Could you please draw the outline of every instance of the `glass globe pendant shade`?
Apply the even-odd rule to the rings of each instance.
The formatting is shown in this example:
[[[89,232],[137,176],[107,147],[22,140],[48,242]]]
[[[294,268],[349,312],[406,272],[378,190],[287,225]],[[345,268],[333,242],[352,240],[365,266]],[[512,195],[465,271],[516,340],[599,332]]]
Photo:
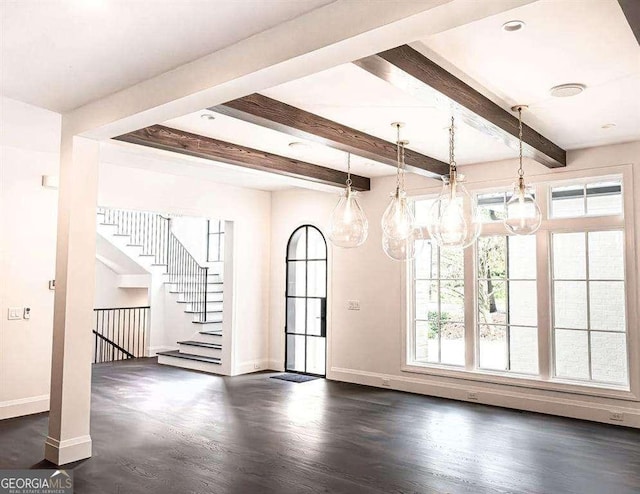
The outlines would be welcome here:
[[[463,185],[455,170],[453,170],[449,178],[443,176],[443,187],[441,193],[430,209],[427,226],[430,236],[439,245],[443,247],[457,247],[466,248],[475,242],[480,233],[481,223],[478,217],[476,202]]]
[[[403,240],[407,239],[411,236],[414,229],[415,219],[407,200],[405,191],[397,187],[395,193],[391,193],[391,200],[382,217],[381,224],[384,236],[394,240]]]
[[[422,243],[423,236],[420,228],[413,229],[408,238],[399,240],[390,238],[383,234],[382,241],[383,250],[387,256],[393,260],[400,261],[406,261],[414,259],[420,252],[422,248],[423,242]]]
[[[520,235],[526,235],[531,234],[537,231],[541,225],[542,217],[541,211],[534,198],[531,192],[525,185],[523,177],[520,177],[518,183],[514,184],[514,191],[506,206],[507,212],[504,222],[505,227],[510,233]]]
[[[364,212],[357,201],[357,192],[352,190],[350,186],[348,186],[345,193],[341,198],[331,214],[328,236],[332,243],[337,246],[345,248],[354,248],[363,244],[367,238],[368,232],[368,221]]]

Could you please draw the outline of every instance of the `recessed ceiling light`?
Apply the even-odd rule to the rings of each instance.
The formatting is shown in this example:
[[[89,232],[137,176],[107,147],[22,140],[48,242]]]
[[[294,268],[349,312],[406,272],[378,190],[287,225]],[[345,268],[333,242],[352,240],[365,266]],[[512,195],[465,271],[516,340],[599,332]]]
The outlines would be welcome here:
[[[586,85],[577,83],[569,83],[556,86],[550,89],[551,96],[556,97],[570,97],[575,96],[581,93],[586,89]]]
[[[295,142],[291,142],[287,145],[293,150],[298,151],[303,151],[310,148],[310,144],[303,142],[296,141]]]
[[[519,20],[512,20],[503,24],[502,27],[503,31],[508,32],[513,32],[518,31],[524,28],[525,24],[523,21]]]
[[[615,123],[608,123],[601,126],[602,129],[609,129],[617,126],[616,125]]]
[[[215,120],[215,116],[209,113],[202,113],[199,117],[205,120],[209,120],[210,121]]]

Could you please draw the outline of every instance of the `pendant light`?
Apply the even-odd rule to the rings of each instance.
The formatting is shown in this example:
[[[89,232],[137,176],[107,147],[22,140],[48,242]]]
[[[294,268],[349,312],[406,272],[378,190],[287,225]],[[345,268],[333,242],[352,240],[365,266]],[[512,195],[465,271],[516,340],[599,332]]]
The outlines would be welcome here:
[[[430,209],[427,227],[432,239],[441,247],[460,247],[465,248],[473,244],[480,234],[481,223],[478,216],[476,202],[463,185],[464,176],[458,174],[455,159],[455,122],[452,116],[449,131],[449,158],[450,168],[448,177],[442,177],[443,185],[441,193]]]
[[[414,258],[417,250],[422,246],[422,236],[421,229],[416,227],[413,212],[408,202],[404,188],[404,152],[407,141],[400,140],[400,130],[402,124],[394,122],[397,132],[397,171],[396,190],[391,195],[391,200],[383,215],[381,223],[383,232],[382,239],[383,250],[388,257],[397,261],[406,261]]]
[[[391,194],[391,199],[382,217],[381,224],[384,235],[393,240],[405,240],[409,238],[413,232],[415,220],[412,212],[407,200],[406,193],[404,189],[404,147],[409,141],[400,141],[400,129],[403,124],[399,123],[391,124],[396,128],[397,134],[397,164],[396,187],[395,192]]]
[[[527,235],[535,233],[540,227],[542,219],[541,211],[533,196],[532,191],[525,185],[523,165],[522,116],[522,109],[527,107],[524,105],[511,108],[518,111],[519,127],[519,160],[518,179],[514,186],[513,192],[506,205],[506,215],[504,221],[505,227],[509,233],[520,235]]]
[[[351,187],[352,183],[350,175],[351,157],[350,152],[347,155],[347,178],[345,191],[331,214],[328,236],[332,243],[338,247],[347,248],[353,248],[362,245],[366,240],[368,233],[368,222],[365,214],[358,202],[357,197],[357,191],[353,191]]]

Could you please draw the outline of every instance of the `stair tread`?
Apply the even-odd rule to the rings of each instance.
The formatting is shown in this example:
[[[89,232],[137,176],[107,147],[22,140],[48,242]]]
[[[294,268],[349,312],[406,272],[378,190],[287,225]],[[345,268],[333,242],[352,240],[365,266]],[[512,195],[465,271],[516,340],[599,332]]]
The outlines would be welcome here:
[[[195,314],[199,314],[203,312],[204,311],[188,310],[184,310],[185,313]],[[223,313],[223,310],[206,310],[206,313]]]
[[[204,335],[217,336],[222,336],[222,331],[220,330],[213,330],[209,331],[200,331],[199,333]]]
[[[216,349],[220,349],[222,348],[221,344],[217,343],[213,343],[197,341],[193,340],[188,340],[184,341],[179,341],[178,344],[180,345],[184,345],[200,347]]]
[[[219,324],[223,322],[222,320],[218,321],[192,321],[192,323],[197,324]]]
[[[157,355],[161,356],[165,356],[178,358],[182,358],[187,360],[191,360],[198,361],[215,364],[221,364],[221,358],[203,356],[185,353],[183,353],[177,350],[173,351],[168,351],[158,352]]]

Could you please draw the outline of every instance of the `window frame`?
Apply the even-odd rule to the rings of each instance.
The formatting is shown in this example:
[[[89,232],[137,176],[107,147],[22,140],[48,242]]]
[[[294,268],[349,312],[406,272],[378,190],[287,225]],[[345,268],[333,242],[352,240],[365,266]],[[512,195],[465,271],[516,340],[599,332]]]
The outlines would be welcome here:
[[[530,185],[534,188],[543,216],[541,228],[536,234],[538,321],[538,376],[475,368],[479,358],[475,333],[477,313],[476,244],[464,250],[465,302],[465,337],[466,359],[464,368],[444,364],[416,363],[413,353],[415,347],[413,262],[408,262],[402,272],[402,303],[405,308],[405,316],[402,323],[401,368],[403,372],[528,388],[640,402],[640,356],[637,309],[638,278],[636,272],[635,224],[632,165],[627,164],[573,171],[562,171],[529,176]],[[592,382],[582,382],[554,376],[555,350],[553,340],[551,237],[552,233],[575,231],[601,231],[622,229],[624,233],[625,291],[628,387]],[[622,214],[605,216],[585,216],[570,218],[550,218],[551,188],[568,182],[597,180],[603,181],[611,178],[620,179],[622,186]],[[466,183],[469,193],[474,194],[507,191],[513,181],[508,179]],[[409,200],[432,199],[440,193],[440,187],[414,190]],[[483,223],[482,236],[507,234],[501,222]]]

